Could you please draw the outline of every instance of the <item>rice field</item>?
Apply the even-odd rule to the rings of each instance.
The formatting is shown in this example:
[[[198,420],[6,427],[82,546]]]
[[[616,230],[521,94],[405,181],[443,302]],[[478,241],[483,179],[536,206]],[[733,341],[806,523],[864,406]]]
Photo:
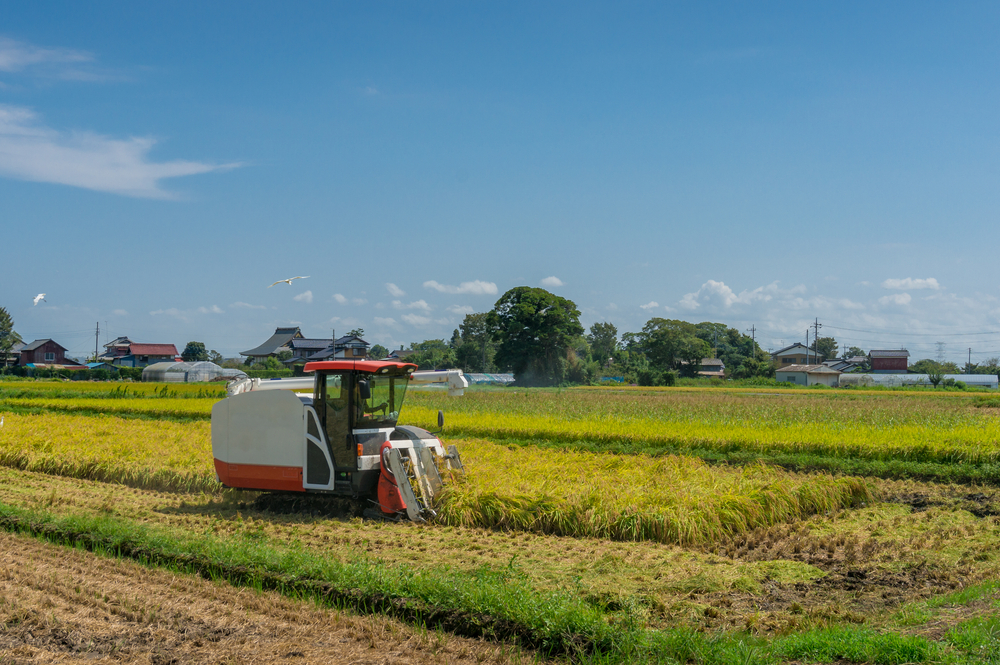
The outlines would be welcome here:
[[[978,396],[941,397],[933,393],[901,393],[864,395],[809,391],[774,393],[709,389],[635,392],[611,390],[526,391],[522,390],[471,392],[459,400],[426,393],[409,395],[404,417],[417,424],[432,426],[438,409],[445,409],[447,432],[483,438],[597,444],[589,447],[622,452],[641,450],[648,453],[711,450],[721,452],[808,454],[842,458],[959,464],[1000,464],[1000,421],[994,409],[976,408]]]
[[[862,479],[799,475],[759,465],[743,468],[713,467],[691,457],[599,454],[508,447],[483,440],[457,440],[467,464],[467,479],[441,496],[440,514],[443,524],[532,531],[563,535],[695,544],[821,512],[872,502],[873,488]],[[190,491],[213,491],[219,489],[212,462],[210,423],[203,421],[184,423],[161,420],[45,413],[41,414],[8,414],[0,434],[0,465],[93,480],[120,482],[136,487]]]
[[[149,566],[165,560],[238,584],[272,584],[292,595],[335,592],[361,612],[387,613],[440,630],[491,630],[488,641],[512,634],[572,662],[879,662],[975,662],[980,643],[996,645],[990,616],[1000,599],[1000,494],[994,485],[944,485],[853,474],[800,473],[752,460],[777,451],[825,454],[847,460],[930,461],[955,469],[1000,462],[995,399],[951,393],[874,393],[796,390],[474,390],[457,399],[413,391],[400,422],[433,427],[438,409],[446,411],[443,439],[460,447],[467,470],[466,482],[452,483],[441,498],[438,523],[424,525],[254,512],[251,494],[222,491],[212,469],[209,415],[217,399],[191,386],[0,382],[0,526],[107,554],[134,552]],[[742,462],[706,455],[706,451],[743,451]]]

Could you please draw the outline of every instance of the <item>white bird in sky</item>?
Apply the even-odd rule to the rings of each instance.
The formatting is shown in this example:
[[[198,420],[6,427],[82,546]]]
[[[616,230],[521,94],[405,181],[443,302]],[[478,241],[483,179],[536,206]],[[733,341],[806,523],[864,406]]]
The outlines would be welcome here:
[[[41,293],[34,297],[33,302],[36,307],[38,303],[40,301],[44,301],[48,302],[45,299],[45,293]]]
[[[270,285],[268,288],[270,288],[280,283],[286,283],[290,285],[293,280],[297,279],[301,279],[308,278],[308,276],[298,276],[292,277],[287,279],[279,280]]]

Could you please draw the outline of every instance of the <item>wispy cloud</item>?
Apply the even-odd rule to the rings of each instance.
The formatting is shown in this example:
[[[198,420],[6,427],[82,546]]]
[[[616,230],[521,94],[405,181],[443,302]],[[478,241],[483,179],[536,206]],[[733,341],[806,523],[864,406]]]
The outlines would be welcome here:
[[[912,298],[909,293],[899,293],[881,297],[878,302],[883,305],[888,305],[905,306],[911,303]]]
[[[406,295],[406,292],[401,289],[393,283],[386,283],[386,287],[391,296],[396,298],[400,298]]]
[[[418,309],[425,312],[430,312],[432,309],[428,303],[422,299],[407,304],[405,304],[398,300],[393,301],[393,306],[397,309]]]
[[[498,291],[495,283],[477,280],[469,282],[462,282],[459,286],[441,284],[433,280],[430,280],[423,283],[424,287],[436,290],[443,293],[454,294],[487,295],[495,295]]]
[[[310,289],[304,292],[293,297],[293,301],[294,300],[298,302],[312,303],[313,299],[313,295]]]
[[[112,313],[117,316],[127,316],[128,314],[127,310],[121,309],[114,309]]]
[[[431,321],[430,317],[409,313],[401,316],[402,320],[412,325],[421,326],[428,325]]]
[[[223,314],[224,312],[221,308],[216,305],[212,305],[211,307],[199,307],[198,310],[199,313],[208,314]]]
[[[60,65],[60,71],[67,75],[76,70],[64,68],[67,65],[78,65],[82,63],[88,63],[94,61],[94,56],[88,52],[62,48],[42,48],[8,38],[0,37],[0,72],[14,73],[42,66]]]
[[[901,279],[892,278],[884,280],[881,286],[886,289],[907,290],[915,290],[926,289],[939,290],[940,286],[936,278],[919,278],[915,279],[910,277]]]
[[[446,311],[450,312],[454,314],[463,316],[467,314],[471,314],[475,312],[475,310],[473,307],[465,305],[453,305],[446,308]]]
[[[639,307],[647,311],[659,307],[659,303],[655,301],[651,301],[643,305]]]
[[[262,305],[255,305],[240,301],[238,301],[229,305],[230,308],[260,309],[266,309],[266,306]]]
[[[397,323],[394,318],[388,317],[374,317],[373,321],[377,325],[387,327],[396,327]]]
[[[541,280],[540,285],[546,288],[555,288],[564,286],[564,282],[555,276],[550,276]]]
[[[24,107],[0,105],[0,175],[22,180],[60,184],[138,198],[177,199],[177,195],[161,188],[161,181],[165,179],[206,173],[239,167],[239,163],[213,164],[182,160],[156,163],[150,160],[148,154],[157,141],[151,138],[135,137],[117,139],[90,132],[61,132],[40,124],[34,111]]]

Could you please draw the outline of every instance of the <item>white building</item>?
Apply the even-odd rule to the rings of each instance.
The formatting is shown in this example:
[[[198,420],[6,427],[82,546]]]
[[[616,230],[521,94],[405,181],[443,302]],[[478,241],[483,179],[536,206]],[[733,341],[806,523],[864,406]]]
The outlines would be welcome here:
[[[841,372],[837,370],[822,364],[807,365],[796,364],[776,369],[776,381],[793,383],[804,386],[810,386],[819,384],[838,388]]]

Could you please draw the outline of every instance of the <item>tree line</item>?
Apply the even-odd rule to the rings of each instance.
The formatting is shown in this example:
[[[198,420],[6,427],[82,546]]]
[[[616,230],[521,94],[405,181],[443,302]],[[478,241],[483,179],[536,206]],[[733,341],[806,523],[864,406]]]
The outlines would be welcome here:
[[[406,360],[426,369],[458,368],[468,372],[513,372],[517,385],[550,386],[573,383],[594,383],[605,377],[616,377],[626,382],[647,385],[671,385],[678,376],[696,376],[705,357],[721,358],[732,378],[773,377],[774,371],[769,355],[750,337],[722,323],[693,323],[654,317],[638,332],[620,333],[611,322],[597,322],[587,330],[579,323],[580,312],[574,302],[541,288],[515,287],[504,294],[489,312],[467,314],[449,340],[435,339],[412,344]]]

